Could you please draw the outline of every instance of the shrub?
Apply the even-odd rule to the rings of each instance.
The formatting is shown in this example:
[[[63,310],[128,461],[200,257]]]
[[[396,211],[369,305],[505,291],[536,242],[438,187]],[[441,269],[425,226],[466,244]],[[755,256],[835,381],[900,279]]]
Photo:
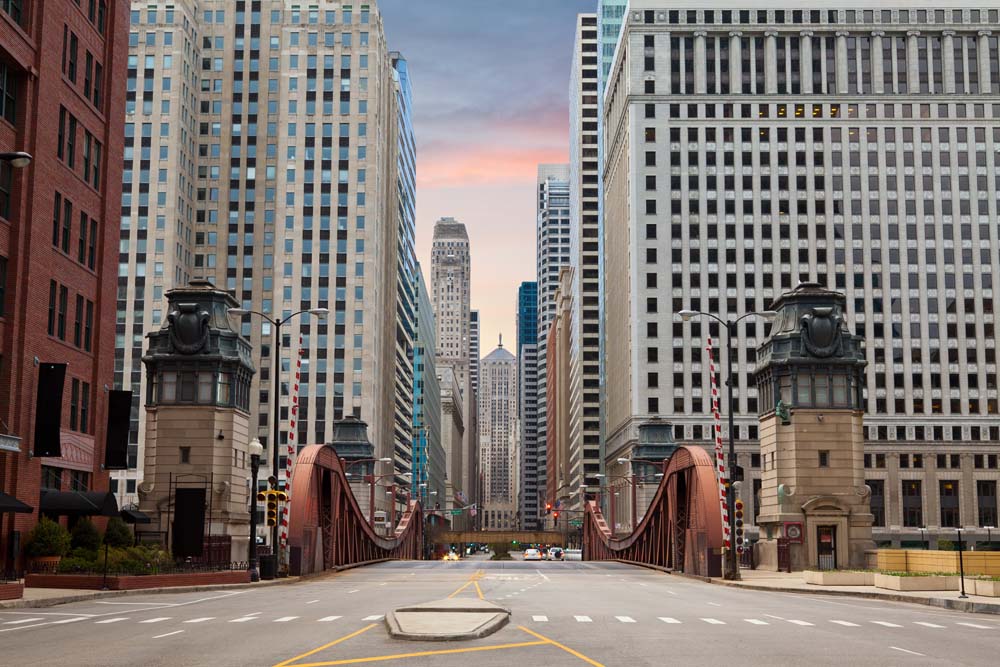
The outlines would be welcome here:
[[[81,548],[96,551],[101,544],[101,536],[96,527],[89,518],[81,518],[75,524],[71,532],[71,544],[72,548]]]
[[[118,517],[115,517],[109,520],[104,537],[105,542],[111,547],[126,548],[133,546],[133,536],[131,531],[125,521]]]
[[[26,551],[30,557],[47,557],[64,556],[69,551],[71,544],[71,537],[68,531],[59,524],[43,516],[37,525],[31,530],[27,538]]]

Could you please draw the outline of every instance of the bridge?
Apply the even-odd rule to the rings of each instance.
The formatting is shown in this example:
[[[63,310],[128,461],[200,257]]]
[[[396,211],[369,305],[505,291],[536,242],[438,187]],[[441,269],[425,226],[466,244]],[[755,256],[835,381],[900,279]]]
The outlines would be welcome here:
[[[441,531],[427,538],[437,544],[453,544],[472,543],[495,544],[503,543],[542,544],[564,546],[566,539],[565,534],[557,531]]]

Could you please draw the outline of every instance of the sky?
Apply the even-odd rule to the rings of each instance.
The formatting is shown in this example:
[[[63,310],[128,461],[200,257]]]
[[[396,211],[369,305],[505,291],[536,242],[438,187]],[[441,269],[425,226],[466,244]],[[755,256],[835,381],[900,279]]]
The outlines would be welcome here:
[[[390,50],[401,52],[408,61],[414,92],[414,127],[417,145],[417,253],[426,281],[430,276],[430,251],[434,222],[441,217],[454,217],[466,225],[470,238],[472,274],[472,308],[480,310],[482,356],[493,350],[502,332],[506,347],[512,347],[516,338],[516,295],[520,282],[535,279],[535,182],[538,163],[567,163],[569,141],[568,96],[576,14],[595,11],[597,0],[378,0]]]

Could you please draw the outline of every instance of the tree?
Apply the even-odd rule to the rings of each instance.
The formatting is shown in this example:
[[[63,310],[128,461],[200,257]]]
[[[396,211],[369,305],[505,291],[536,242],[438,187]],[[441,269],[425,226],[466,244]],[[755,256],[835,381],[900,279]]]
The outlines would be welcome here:
[[[38,523],[29,533],[26,545],[26,552],[31,557],[62,557],[69,551],[71,544],[71,537],[68,531],[59,524],[43,516]]]
[[[126,548],[133,546],[133,536],[131,531],[127,524],[119,517],[114,517],[109,520],[104,537],[105,542],[111,547],[120,548]]]
[[[95,551],[101,546],[101,536],[96,527],[89,518],[84,517],[78,520],[71,531],[71,544],[72,548],[76,548],[85,549],[89,551]]]

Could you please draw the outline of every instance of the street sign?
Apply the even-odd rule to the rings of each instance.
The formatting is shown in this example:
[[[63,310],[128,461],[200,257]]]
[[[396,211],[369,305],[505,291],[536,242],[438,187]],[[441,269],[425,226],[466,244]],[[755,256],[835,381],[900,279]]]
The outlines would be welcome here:
[[[578,527],[582,527],[583,522],[581,521],[583,520],[574,519],[569,522],[571,526]]]
[[[451,510],[451,515],[454,516],[458,516],[462,514],[463,510],[459,509],[455,509]]]

